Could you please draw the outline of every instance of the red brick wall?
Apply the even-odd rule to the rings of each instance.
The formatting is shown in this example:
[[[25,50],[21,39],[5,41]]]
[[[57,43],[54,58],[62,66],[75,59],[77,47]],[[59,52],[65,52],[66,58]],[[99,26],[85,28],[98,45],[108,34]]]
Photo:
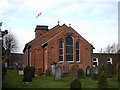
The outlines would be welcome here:
[[[75,48],[77,40],[80,44],[80,62],[78,63],[79,67],[83,69],[85,72],[86,67],[89,66],[91,67],[92,63],[91,62],[91,58],[93,47],[91,47],[91,44],[90,44],[81,36],[75,31],[71,28],[70,28],[65,25],[62,25],[64,26],[54,28],[49,31],[45,33],[43,37],[41,35],[41,38],[38,38],[29,43],[30,46],[31,44],[31,50],[30,48],[31,54],[31,65],[37,67],[35,68],[40,68],[45,69],[44,52],[44,48],[40,46],[47,41],[50,40],[48,43],[47,48],[46,47],[47,53],[46,51],[47,57],[45,59],[48,66],[46,67],[49,68],[50,68],[50,63],[53,62],[58,62],[61,67],[63,63],[59,63],[59,41],[61,38],[64,42],[64,47],[65,45],[65,39],[67,35],[71,35],[74,39],[74,61],[76,60],[76,46]],[[24,63],[27,65],[28,54],[26,49],[24,56]],[[70,62],[70,68],[74,63],[74,62]],[[59,32],[59,35],[55,37],[56,36]],[[65,61],[66,59],[66,54],[65,56]],[[65,54],[65,49],[64,52]],[[53,38],[54,37],[56,38]],[[51,39],[52,38],[54,39]]]

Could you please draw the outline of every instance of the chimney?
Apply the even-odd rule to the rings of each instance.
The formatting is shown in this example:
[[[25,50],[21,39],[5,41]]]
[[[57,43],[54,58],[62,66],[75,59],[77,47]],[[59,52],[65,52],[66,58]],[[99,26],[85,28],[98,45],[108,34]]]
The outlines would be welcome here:
[[[35,38],[36,38],[42,35],[48,31],[49,31],[48,26],[44,25],[37,25],[35,29]]]

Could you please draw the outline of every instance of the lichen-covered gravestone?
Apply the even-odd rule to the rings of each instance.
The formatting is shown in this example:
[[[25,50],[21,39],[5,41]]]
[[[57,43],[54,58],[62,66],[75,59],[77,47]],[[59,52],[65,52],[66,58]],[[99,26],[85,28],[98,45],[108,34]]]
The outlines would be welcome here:
[[[62,72],[62,68],[59,66],[57,66],[55,70],[55,80],[60,80],[61,78]]]
[[[79,90],[81,90],[81,83],[79,79],[78,78],[74,78],[71,82],[70,84],[70,88],[79,88]]]
[[[63,64],[63,74],[64,76],[69,75],[70,72],[69,68],[69,64],[66,60]]]
[[[99,70],[98,83],[98,88],[107,88],[107,82],[106,73],[105,66],[103,65],[101,65]]]
[[[94,80],[98,80],[98,76],[99,68],[100,67],[96,66],[93,68],[92,79]]]
[[[70,83],[74,78],[78,78],[78,73],[77,72],[79,68],[80,67],[76,64],[74,64],[70,69],[70,77],[69,75],[70,79]]]
[[[56,63],[55,62],[51,63],[51,64],[52,76],[55,77],[55,75]]]
[[[90,76],[91,74],[91,70],[90,66],[87,66],[86,71],[86,76]]]
[[[84,75],[84,71],[82,69],[78,69],[77,74],[78,72],[78,78],[81,79],[85,78]]]

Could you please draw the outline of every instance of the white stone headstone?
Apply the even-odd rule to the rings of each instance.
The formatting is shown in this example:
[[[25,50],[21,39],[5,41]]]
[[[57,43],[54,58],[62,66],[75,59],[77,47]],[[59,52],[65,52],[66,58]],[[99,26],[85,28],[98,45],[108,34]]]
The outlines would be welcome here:
[[[51,66],[52,71],[52,75],[55,76],[55,70],[56,66],[57,65],[53,64]]]
[[[62,73],[62,69],[59,65],[57,68],[56,66],[55,75],[55,80],[60,80],[61,78]]]
[[[23,75],[24,74],[23,70],[18,70],[19,75]]]

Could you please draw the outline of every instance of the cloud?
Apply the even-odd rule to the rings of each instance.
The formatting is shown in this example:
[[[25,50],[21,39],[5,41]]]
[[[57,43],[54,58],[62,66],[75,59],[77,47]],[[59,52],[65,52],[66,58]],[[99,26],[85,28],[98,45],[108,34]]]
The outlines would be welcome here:
[[[101,47],[102,47],[108,43],[114,42],[115,41],[116,42],[117,41],[116,37],[117,31],[117,0],[70,0],[44,0],[0,0],[1,5],[0,6],[0,21],[3,21],[3,29],[6,28],[12,30],[15,34],[19,41],[19,45],[21,48],[20,52],[21,51],[23,50],[24,44],[30,41],[34,38],[34,30],[36,25],[39,24],[48,25],[50,29],[51,28],[54,27],[57,23],[57,21],[60,21],[60,25],[64,24],[64,23],[68,25],[70,23],[73,28],[78,32],[87,40],[92,44],[98,49]],[[39,12],[42,12],[42,16],[41,16],[37,19],[35,18],[36,16]],[[114,36],[113,34],[114,32]],[[27,38],[26,36],[27,34]],[[112,34],[112,38],[111,36]]]

